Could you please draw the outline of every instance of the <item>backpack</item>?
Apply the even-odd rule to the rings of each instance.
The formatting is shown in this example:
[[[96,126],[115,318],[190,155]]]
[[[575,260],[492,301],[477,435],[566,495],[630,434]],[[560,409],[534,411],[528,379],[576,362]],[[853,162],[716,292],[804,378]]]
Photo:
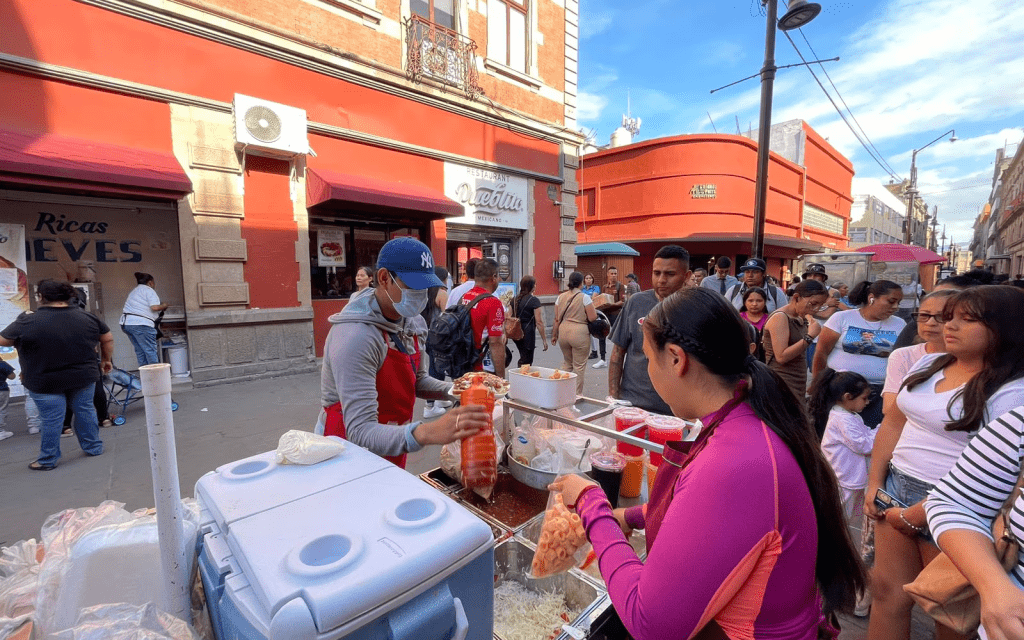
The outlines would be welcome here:
[[[436,371],[455,379],[472,370],[476,364],[480,362],[490,347],[486,341],[478,353],[475,347],[471,318],[471,310],[480,301],[493,295],[485,293],[477,296],[468,304],[458,303],[437,316],[429,326],[426,349]]]

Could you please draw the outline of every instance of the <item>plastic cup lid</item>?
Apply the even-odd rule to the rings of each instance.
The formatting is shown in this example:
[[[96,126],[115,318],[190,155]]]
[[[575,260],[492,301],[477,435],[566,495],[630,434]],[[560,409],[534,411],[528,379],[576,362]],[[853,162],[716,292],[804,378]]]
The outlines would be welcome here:
[[[604,470],[618,471],[624,469],[626,465],[626,457],[621,454],[610,452],[595,452],[588,457],[592,466]]]
[[[684,420],[673,416],[655,415],[652,414],[647,417],[645,421],[648,427],[660,430],[668,430],[685,429],[690,425]]]
[[[613,410],[613,416],[625,419],[645,419],[649,415],[647,411],[637,407],[619,407]]]

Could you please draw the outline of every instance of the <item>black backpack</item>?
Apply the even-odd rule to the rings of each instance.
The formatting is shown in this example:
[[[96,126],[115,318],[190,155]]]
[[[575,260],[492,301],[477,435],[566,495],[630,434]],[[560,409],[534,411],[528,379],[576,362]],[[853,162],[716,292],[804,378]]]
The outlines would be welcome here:
[[[481,300],[494,296],[488,293],[477,295],[469,304],[458,304],[437,316],[430,325],[426,345],[426,350],[436,371],[455,379],[472,370],[489,349],[489,343],[485,343],[478,353],[474,344],[474,335],[471,319],[471,310]]]

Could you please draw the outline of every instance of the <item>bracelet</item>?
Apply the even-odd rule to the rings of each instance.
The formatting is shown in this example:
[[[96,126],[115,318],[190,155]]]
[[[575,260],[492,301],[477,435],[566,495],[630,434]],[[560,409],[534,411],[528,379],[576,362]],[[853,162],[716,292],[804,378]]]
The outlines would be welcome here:
[[[904,513],[906,509],[904,508],[899,511],[899,516],[903,523],[913,530],[918,533],[923,533],[926,529],[926,527],[919,527],[912,524],[905,518]]]

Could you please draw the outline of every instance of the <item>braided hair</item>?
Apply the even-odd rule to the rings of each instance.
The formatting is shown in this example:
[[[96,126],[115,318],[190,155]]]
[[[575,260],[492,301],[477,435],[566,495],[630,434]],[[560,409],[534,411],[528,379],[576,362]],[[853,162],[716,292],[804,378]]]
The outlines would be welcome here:
[[[673,294],[654,307],[643,322],[645,336],[660,352],[669,344],[677,345],[723,382],[738,387],[749,379],[749,386],[745,400],[759,418],[781,438],[800,466],[815,508],[818,540],[816,575],[827,611],[852,610],[858,592],[863,591],[865,584],[864,568],[845,524],[838,484],[834,473],[822,454],[817,437],[799,403],[785,382],[774,372],[750,354],[745,322],[727,300],[712,290],[700,288],[685,288]]]

